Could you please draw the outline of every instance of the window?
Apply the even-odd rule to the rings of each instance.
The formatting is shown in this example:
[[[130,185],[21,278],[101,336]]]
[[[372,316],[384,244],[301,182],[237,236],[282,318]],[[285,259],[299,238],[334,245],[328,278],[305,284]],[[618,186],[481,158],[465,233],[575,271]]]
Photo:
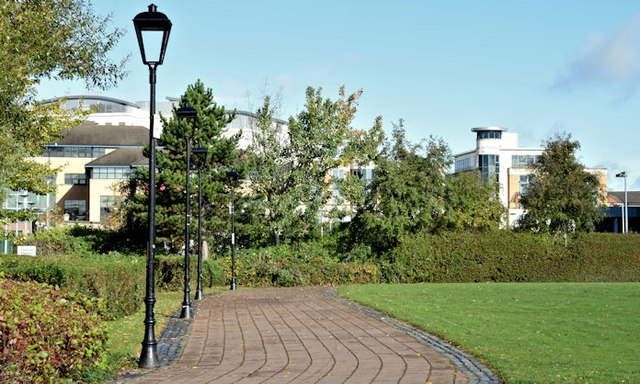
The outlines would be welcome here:
[[[522,196],[526,195],[530,187],[535,181],[535,175],[531,174],[527,175],[520,175],[519,180],[519,190],[520,196]]]
[[[359,169],[353,169],[351,170],[351,174],[357,176],[362,180],[366,181],[370,181],[374,179],[375,174],[373,169],[361,168],[357,168]]]
[[[479,168],[482,173],[484,182],[486,182],[493,178],[497,181],[499,172],[499,155],[478,155],[479,164]]]
[[[69,220],[75,221],[77,220],[81,220],[83,221],[87,219],[87,200],[64,200],[64,214],[69,214]]]
[[[463,158],[459,158],[455,160],[454,171],[454,173],[457,173],[465,171],[472,169],[471,159],[470,157],[467,157]]]
[[[43,156],[48,157],[60,157],[83,158],[97,158],[105,155],[105,148],[85,147],[76,147],[54,146],[47,146],[44,151]]]
[[[536,163],[539,162],[540,155],[512,155],[512,167],[529,167],[532,163]]]
[[[480,131],[478,132],[477,133],[477,139],[501,139],[501,131]]]
[[[339,191],[339,187],[337,183],[333,183],[332,186],[332,203],[335,204],[340,203],[344,200],[343,199]],[[332,172],[332,179],[339,180],[344,179],[345,175],[345,170],[343,169],[333,169]]]
[[[106,220],[113,212],[113,208],[116,202],[116,196],[108,195],[101,195],[100,198],[100,222],[106,221]]]
[[[86,175],[83,173],[65,173],[65,184],[74,185],[86,185]]]
[[[95,167],[91,169],[91,178],[96,179],[125,179],[130,177],[135,171],[128,166],[126,167]]]

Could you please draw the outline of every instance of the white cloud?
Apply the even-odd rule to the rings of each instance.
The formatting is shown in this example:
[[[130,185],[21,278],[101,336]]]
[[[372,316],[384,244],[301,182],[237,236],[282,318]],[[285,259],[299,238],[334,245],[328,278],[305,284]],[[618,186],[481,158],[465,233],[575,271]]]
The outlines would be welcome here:
[[[616,88],[627,96],[632,95],[640,83],[640,14],[608,35],[591,35],[569,60],[567,65],[561,72],[554,84],[554,89],[571,90],[581,87],[594,85]]]

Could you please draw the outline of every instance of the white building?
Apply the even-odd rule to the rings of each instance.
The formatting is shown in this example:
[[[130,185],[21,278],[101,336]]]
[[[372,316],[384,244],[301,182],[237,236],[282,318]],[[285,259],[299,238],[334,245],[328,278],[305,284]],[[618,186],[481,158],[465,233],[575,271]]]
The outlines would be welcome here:
[[[472,150],[455,155],[454,173],[458,173],[476,169],[481,172],[485,180],[496,180],[499,184],[499,197],[503,205],[508,208],[507,225],[513,226],[524,212],[519,203],[520,196],[527,191],[529,185],[532,180],[532,171],[529,165],[533,162],[536,162],[545,149],[541,147],[518,147],[518,133],[508,133],[506,128],[498,127],[479,127],[470,130],[476,134],[476,148]],[[603,168],[589,168],[585,170],[598,176],[602,190],[606,192],[606,180],[607,170]]]

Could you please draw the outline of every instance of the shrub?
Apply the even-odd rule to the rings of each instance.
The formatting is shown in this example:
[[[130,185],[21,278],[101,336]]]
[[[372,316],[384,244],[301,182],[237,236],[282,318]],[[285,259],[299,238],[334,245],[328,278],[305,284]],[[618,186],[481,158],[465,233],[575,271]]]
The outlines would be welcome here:
[[[489,232],[449,232],[436,235],[422,233],[404,237],[398,247],[389,253],[386,263],[381,265],[383,277],[390,282],[527,282],[618,281],[640,281],[640,236],[625,236],[610,234],[583,234],[572,240],[568,247],[539,235],[509,231]]]
[[[102,320],[98,314],[100,310],[99,302],[89,299],[85,295],[65,293],[50,286],[31,282],[20,282],[8,280],[0,280],[0,334],[1,340],[0,369],[0,382],[27,383],[42,383],[57,382],[67,378],[78,378],[85,372],[102,364],[102,360],[105,353],[106,332],[99,327]]]
[[[18,280],[39,282],[62,288],[69,291],[78,292],[90,297],[101,298],[106,302],[105,317],[112,319],[131,314],[138,310],[144,298],[145,276],[144,272],[145,264],[144,259],[138,257],[108,256],[89,255],[81,258],[76,256],[66,257],[62,256],[54,257],[47,257],[3,256],[0,260],[0,271],[4,272],[7,277]]]

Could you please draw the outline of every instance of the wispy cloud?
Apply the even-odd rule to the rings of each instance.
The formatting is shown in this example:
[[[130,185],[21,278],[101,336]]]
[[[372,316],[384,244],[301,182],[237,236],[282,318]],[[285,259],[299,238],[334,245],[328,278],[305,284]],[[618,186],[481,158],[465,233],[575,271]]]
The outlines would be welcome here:
[[[600,86],[614,88],[624,100],[633,95],[640,84],[640,14],[624,24],[608,35],[593,35],[586,39],[582,46],[573,54],[554,82],[553,89],[570,91],[587,86]]]

